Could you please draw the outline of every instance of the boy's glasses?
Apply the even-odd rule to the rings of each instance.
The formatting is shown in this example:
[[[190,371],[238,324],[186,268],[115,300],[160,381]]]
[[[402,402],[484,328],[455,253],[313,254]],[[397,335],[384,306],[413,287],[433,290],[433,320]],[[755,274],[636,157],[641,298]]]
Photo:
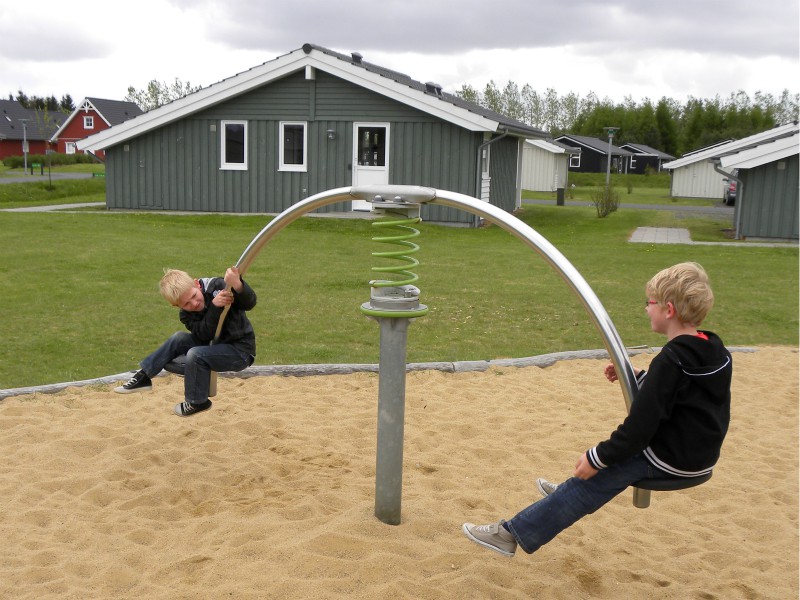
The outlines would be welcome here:
[[[658,304],[658,301],[655,301],[647,299],[645,301],[645,308],[646,308],[650,305],[654,304]]]

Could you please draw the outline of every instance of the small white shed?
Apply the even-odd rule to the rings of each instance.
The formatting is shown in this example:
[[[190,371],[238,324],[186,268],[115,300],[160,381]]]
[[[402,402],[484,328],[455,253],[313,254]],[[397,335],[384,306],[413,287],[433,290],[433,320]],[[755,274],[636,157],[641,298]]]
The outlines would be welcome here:
[[[569,156],[580,154],[580,149],[567,146],[551,140],[533,139],[526,139],[523,145],[522,166],[522,181],[521,188],[527,190],[552,192],[566,187],[568,178]]]

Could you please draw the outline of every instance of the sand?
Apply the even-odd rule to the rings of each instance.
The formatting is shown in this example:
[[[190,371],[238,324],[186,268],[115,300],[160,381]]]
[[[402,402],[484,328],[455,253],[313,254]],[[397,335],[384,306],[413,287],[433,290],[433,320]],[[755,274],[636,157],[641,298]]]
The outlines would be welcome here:
[[[9,599],[168,598],[232,598],[431,599],[542,598],[789,599],[798,595],[798,349],[769,347],[734,354],[733,417],[723,454],[711,482],[690,490],[654,493],[649,509],[633,508],[629,490],[534,554],[505,558],[469,542],[459,530],[463,521],[486,522],[509,517],[538,497],[534,483],[537,475],[556,480],[568,476],[579,453],[607,436],[625,413],[620,389],[601,377],[606,360],[568,360],[546,368],[494,368],[482,373],[411,372],[407,378],[402,524],[390,527],[373,517],[378,376],[373,373],[303,377],[221,378],[213,410],[185,420],[170,414],[182,394],[182,380],[173,375],[157,378],[153,392],[119,396],[107,385],[68,388],[58,393],[11,396],[0,401],[0,540],[0,597]],[[651,353],[633,357],[635,366],[647,366]]]

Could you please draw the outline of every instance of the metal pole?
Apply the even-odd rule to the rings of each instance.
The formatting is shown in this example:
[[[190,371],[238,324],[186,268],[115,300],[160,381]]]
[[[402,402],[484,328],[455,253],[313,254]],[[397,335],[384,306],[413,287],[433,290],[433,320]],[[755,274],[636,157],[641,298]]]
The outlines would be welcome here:
[[[24,166],[24,172],[27,176],[27,164],[28,146],[27,142],[26,133],[27,123],[28,119],[19,119],[22,123],[23,127],[23,144]]]
[[[374,514],[380,521],[392,525],[400,525],[401,517],[405,397],[405,379],[407,347],[407,332],[410,318],[378,318],[380,326],[380,354],[375,494],[375,505]]]
[[[604,127],[604,129],[607,133],[608,137],[608,150],[607,161],[606,184],[606,188],[608,189],[610,182],[610,168],[612,156],[612,140],[614,135],[619,128],[615,127]]]

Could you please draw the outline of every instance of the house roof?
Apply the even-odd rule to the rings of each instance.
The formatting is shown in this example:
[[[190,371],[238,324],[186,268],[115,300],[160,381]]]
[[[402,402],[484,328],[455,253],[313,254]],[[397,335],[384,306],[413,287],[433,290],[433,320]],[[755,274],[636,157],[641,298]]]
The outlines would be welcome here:
[[[24,136],[27,140],[34,141],[48,140],[52,134],[67,117],[64,113],[39,111],[25,108],[16,100],[0,100],[0,139],[23,140],[23,119],[27,120],[24,129]]]
[[[779,125],[769,130],[740,139],[717,145],[686,155],[679,159],[663,164],[662,167],[666,169],[675,169],[699,162],[717,159],[725,155],[731,154],[790,135],[798,130],[797,122],[786,125]]]
[[[526,139],[526,143],[527,143],[554,154],[562,154],[577,155],[581,153],[581,148],[571,147],[554,140],[534,139]]]
[[[796,130],[784,136],[761,143],[720,157],[720,162],[723,167],[742,169],[752,168],[783,159],[800,153],[800,147],[798,143],[799,132]]]
[[[304,44],[302,48],[293,51],[214,84],[78,142],[80,150],[98,150],[112,146],[247,92],[293,73],[307,69],[320,70],[472,131],[497,133],[506,132],[514,136],[538,138],[548,136],[545,132],[442,91],[441,86],[431,83],[421,83],[404,74],[367,62],[357,53],[347,55],[312,44]]]
[[[567,134],[559,137],[555,140],[563,143],[568,142],[572,144],[576,144],[581,147],[604,155],[608,154],[609,147],[608,140],[604,140],[592,137]],[[611,155],[624,156],[628,156],[633,153],[611,144]]]
[[[133,102],[112,100],[88,97],[78,104],[76,108],[53,135],[51,141],[57,140],[62,132],[79,113],[94,110],[109,127],[122,123],[144,113],[137,104]]]
[[[675,159],[675,157],[659,150],[643,144],[633,143],[627,143],[619,146],[624,149],[628,149],[635,154],[655,156],[662,159]]]

